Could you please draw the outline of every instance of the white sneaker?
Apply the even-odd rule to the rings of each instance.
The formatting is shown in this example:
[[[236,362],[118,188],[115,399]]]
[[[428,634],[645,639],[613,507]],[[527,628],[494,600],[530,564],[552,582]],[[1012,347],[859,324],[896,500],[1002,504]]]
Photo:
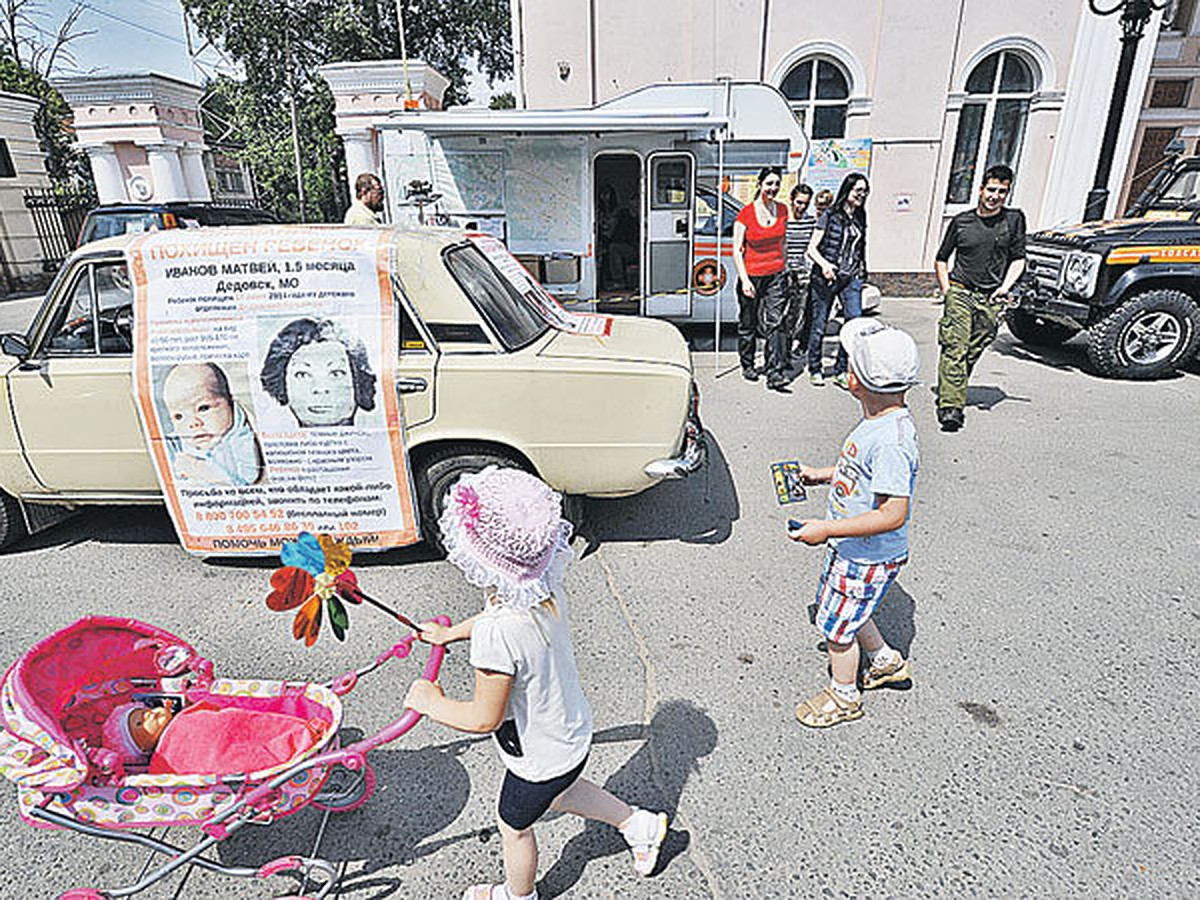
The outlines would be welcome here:
[[[630,847],[635,871],[642,876],[649,876],[653,872],[656,865],[660,847],[667,834],[668,828],[668,819],[665,813],[654,813],[634,807],[633,813],[620,829],[623,836]]]

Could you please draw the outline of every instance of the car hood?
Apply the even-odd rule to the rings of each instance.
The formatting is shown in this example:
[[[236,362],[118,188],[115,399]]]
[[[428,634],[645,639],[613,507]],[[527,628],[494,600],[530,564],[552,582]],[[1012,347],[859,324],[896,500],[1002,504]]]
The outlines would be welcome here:
[[[678,329],[665,321],[627,316],[613,316],[610,334],[603,336],[588,335],[558,330],[541,349],[539,355],[546,358],[591,359],[672,365],[690,371],[691,367],[688,347]]]
[[[1036,240],[1102,251],[1117,245],[1194,243],[1197,227],[1195,223],[1185,220],[1158,218],[1127,218],[1085,223],[1069,226],[1060,226],[1041,231],[1031,237]]]

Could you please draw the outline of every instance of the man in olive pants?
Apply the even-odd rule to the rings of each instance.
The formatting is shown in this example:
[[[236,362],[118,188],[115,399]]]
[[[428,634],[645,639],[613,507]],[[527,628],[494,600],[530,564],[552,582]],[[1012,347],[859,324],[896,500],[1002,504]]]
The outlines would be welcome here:
[[[939,323],[938,420],[943,432],[961,429],[969,376],[980,356],[996,337],[1000,312],[1009,292],[1025,268],[1025,218],[1021,210],[1004,208],[1014,176],[1010,167],[996,164],[985,172],[976,208],[953,217],[935,257],[935,270],[944,303],[943,315]],[[951,255],[955,256],[953,269],[948,268]]]

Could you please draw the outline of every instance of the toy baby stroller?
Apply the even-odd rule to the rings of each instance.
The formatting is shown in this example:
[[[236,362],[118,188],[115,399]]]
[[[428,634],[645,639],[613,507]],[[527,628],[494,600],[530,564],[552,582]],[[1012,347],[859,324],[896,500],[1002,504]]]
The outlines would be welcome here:
[[[282,856],[255,868],[224,866],[205,853],[246,825],[268,823],[310,805],[322,810],[347,811],[365,804],[376,784],[366,753],[407,733],[421,717],[409,710],[379,733],[342,748],[337,737],[343,715],[341,699],[365,675],[392,659],[408,657],[415,636],[410,634],[366,667],[344,674],[327,685],[281,681],[221,679],[214,677],[212,664],[185,642],[163,630],[132,619],[88,617],[42,640],[13,664],[0,684],[0,773],[17,785],[19,815],[34,827],[70,829],[83,834],[139,845],[168,858],[129,887],[105,890],[73,889],[59,900],[105,900],[135,895],[187,865],[232,876],[266,878],[284,871],[321,882],[311,900],[325,898],[336,884],[335,866],[324,859]],[[128,772],[119,754],[102,744],[103,725],[117,706],[149,696],[177,696],[185,707],[203,702],[210,709],[234,709],[291,716],[309,723],[316,737],[312,745],[269,769],[202,775]],[[195,826],[204,835],[187,851],[136,831],[162,826]],[[436,680],[445,650],[436,646],[431,649],[422,677]]]

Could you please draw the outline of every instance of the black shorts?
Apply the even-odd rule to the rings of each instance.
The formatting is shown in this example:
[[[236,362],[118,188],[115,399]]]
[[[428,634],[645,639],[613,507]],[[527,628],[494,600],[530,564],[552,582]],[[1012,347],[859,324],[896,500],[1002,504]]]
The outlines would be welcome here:
[[[578,780],[587,762],[587,755],[583,760],[569,772],[544,782],[532,782],[521,778],[507,771],[503,782],[499,800],[499,817],[507,825],[517,831],[522,831],[530,827],[548,810],[555,799]]]

